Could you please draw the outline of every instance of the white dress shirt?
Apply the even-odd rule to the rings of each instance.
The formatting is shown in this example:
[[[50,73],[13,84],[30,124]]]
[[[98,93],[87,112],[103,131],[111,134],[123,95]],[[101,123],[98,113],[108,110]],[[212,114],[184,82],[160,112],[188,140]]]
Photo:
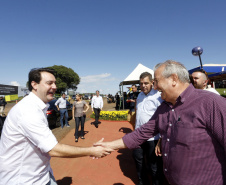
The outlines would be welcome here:
[[[217,89],[210,87],[212,86],[208,85],[207,88],[203,89],[209,91],[209,92],[213,92],[214,93],[220,95],[218,91],[215,90]]]
[[[55,103],[55,105],[58,105],[59,103],[59,108],[62,109],[62,108],[66,108],[66,99],[65,99],[61,97],[61,98],[58,99]]]
[[[37,96],[31,92],[28,96],[24,98],[17,104],[11,109],[4,124],[2,135],[0,141],[0,185],[29,185],[33,184],[40,185],[46,185],[49,181],[49,172],[53,173],[50,166],[50,157],[48,153],[58,142],[52,132],[49,128],[46,116],[46,112],[48,108],[48,104],[46,104]]]
[[[142,125],[146,123],[150,120],[152,116],[155,112],[157,108],[162,102],[163,101],[161,98],[161,93],[156,90],[153,89],[146,95],[142,92],[138,95],[136,103],[136,122],[135,129],[139,128]],[[149,139],[148,141],[157,140],[159,139],[159,134],[154,137]]]
[[[102,109],[103,107],[103,98],[100,96],[96,97],[98,96],[93,96],[91,106],[93,108],[98,108]]]

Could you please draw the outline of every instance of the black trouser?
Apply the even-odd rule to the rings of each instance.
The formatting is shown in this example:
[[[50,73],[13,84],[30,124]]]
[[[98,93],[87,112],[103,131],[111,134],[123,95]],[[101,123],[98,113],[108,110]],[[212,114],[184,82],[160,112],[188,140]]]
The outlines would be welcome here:
[[[81,136],[84,137],[84,130],[85,116],[80,116],[82,117],[75,117],[75,125],[76,123],[75,130],[75,138],[78,139],[78,132],[80,123],[81,121]]]
[[[155,155],[155,147],[157,143],[157,140],[153,141],[147,141],[141,145],[141,148],[134,149],[133,152],[133,157],[135,161],[136,165],[137,173],[139,182],[142,182],[143,184],[144,185],[150,185],[151,183],[148,177],[149,173],[151,176],[153,185],[162,185],[164,180],[163,170],[162,163],[162,158]]]
[[[99,117],[100,113],[100,108],[94,108],[95,119],[95,123],[98,124]]]

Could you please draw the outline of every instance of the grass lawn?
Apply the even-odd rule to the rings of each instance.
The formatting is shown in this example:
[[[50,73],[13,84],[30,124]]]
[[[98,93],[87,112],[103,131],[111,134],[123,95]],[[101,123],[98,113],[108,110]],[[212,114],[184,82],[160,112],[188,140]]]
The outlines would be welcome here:
[[[216,90],[221,94],[219,95],[226,97],[226,88],[218,88]]]

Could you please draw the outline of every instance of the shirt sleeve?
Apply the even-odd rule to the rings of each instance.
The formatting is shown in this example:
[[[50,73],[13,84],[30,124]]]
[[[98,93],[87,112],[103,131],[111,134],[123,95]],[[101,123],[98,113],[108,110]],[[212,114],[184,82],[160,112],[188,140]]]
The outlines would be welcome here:
[[[60,102],[60,97],[55,103],[55,105],[58,105]]]
[[[24,113],[22,117],[19,121],[19,125],[24,134],[27,139],[37,147],[44,153],[46,153],[48,152],[58,143],[55,137],[50,129],[49,129],[47,121],[43,111],[38,109],[33,108],[33,109],[28,111]]]
[[[140,145],[149,139],[153,137],[159,133],[158,130],[157,124],[156,122],[158,113],[156,114],[157,111],[156,111],[152,118],[145,124],[138,128],[134,131],[133,132],[126,135],[122,138],[125,145],[130,149],[134,149],[139,147],[139,145]]]
[[[216,94],[211,94],[211,96],[209,96],[209,100],[211,100],[212,101],[208,101],[205,107],[207,110],[205,111],[206,115],[203,115],[207,118],[207,128],[213,136],[220,144],[224,149],[225,157],[226,155],[226,116],[225,112],[226,108],[226,103],[225,98],[222,97]]]
[[[101,96],[101,110],[103,107],[103,98]]]

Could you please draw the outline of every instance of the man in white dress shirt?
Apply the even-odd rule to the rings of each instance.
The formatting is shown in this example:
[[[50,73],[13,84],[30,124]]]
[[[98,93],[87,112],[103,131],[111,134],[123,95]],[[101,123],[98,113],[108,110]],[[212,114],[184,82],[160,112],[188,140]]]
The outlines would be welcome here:
[[[63,128],[64,127],[63,122],[64,116],[65,118],[65,124],[67,127],[71,127],[70,126],[68,123],[68,116],[67,105],[66,94],[64,93],[63,92],[61,98],[59,98],[55,103],[56,108],[57,106],[58,111],[60,111],[60,118],[61,128]]]
[[[162,167],[161,159],[155,155],[155,146],[159,138],[159,134],[143,143],[139,148],[133,150],[133,155],[136,165],[137,172],[139,183],[138,181],[138,185],[147,185],[151,184],[149,181],[147,174],[150,174],[152,178],[152,184],[154,185],[161,185],[163,182],[163,178]],[[141,92],[138,96],[136,102],[136,121],[135,130],[141,126],[149,121],[152,116],[155,112],[158,106],[162,103],[161,94],[156,90],[152,89],[153,83],[152,74],[145,72],[140,75],[140,84]]]
[[[91,105],[92,109],[93,112],[94,110],[95,118],[95,122],[92,123],[94,124],[97,129],[98,127],[99,122],[100,124],[99,119],[100,111],[102,110],[103,106],[103,98],[99,95],[99,91],[97,89],[96,94],[96,96],[93,96]]]
[[[58,142],[50,129],[49,130],[46,114],[49,104],[47,103],[53,99],[56,88],[56,81],[53,70],[46,68],[32,69],[29,74],[29,89],[31,93],[23,99],[10,110],[5,121],[0,142],[0,185],[29,185],[33,184],[42,185],[55,185],[57,184],[54,178],[50,165],[50,157],[76,157],[87,156],[102,157],[109,154],[112,151],[107,148],[102,148],[90,147],[84,148],[71,146],[58,143]]]
[[[201,69],[199,70],[198,70],[192,73],[192,77],[194,82],[193,83],[195,84],[193,84],[195,88],[199,89],[208,90],[206,91],[212,92],[216,94],[220,95],[216,90],[209,85],[207,85],[208,83],[208,76],[205,70]]]

